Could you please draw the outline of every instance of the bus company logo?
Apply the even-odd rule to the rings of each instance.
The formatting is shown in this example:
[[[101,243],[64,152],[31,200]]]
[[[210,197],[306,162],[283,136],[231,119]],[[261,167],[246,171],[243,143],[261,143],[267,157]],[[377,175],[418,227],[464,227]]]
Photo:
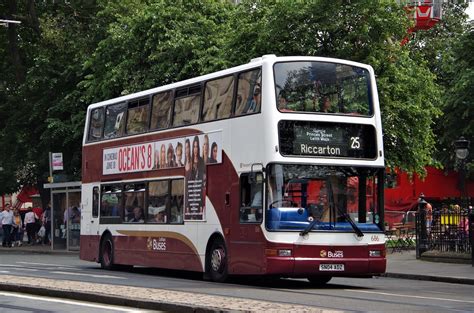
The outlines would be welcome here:
[[[343,252],[343,251],[338,250],[340,251],[333,251],[335,252],[328,251],[328,257],[331,258],[342,258],[344,257]]]
[[[147,242],[147,249],[151,251],[151,250],[156,251],[166,251],[166,238],[162,237],[158,238],[159,239],[148,237]]]
[[[325,257],[332,258],[342,258],[344,257],[343,252],[344,251],[340,251],[340,250],[332,252],[332,251],[321,250],[320,252],[320,256],[323,258],[327,258]]]

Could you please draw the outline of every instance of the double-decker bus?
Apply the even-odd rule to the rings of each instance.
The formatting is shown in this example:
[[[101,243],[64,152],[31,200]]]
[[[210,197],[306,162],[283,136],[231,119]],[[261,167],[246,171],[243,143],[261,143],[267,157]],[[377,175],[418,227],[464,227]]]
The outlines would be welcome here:
[[[205,278],[223,282],[229,275],[265,275],[306,278],[314,284],[323,284],[336,276],[367,277],[383,273],[386,267],[383,221],[383,188],[384,160],[380,111],[373,69],[367,65],[344,60],[316,57],[280,57],[265,55],[244,65],[90,105],[87,111],[83,148],[82,214],[80,256],[84,260],[99,262],[106,269],[132,265],[203,272]]]

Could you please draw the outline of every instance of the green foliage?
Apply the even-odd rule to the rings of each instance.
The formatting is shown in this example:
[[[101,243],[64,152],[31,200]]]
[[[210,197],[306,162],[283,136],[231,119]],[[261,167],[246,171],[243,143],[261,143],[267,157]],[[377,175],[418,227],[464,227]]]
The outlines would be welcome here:
[[[71,178],[80,179],[81,142],[87,105],[121,95],[174,82],[247,62],[251,59],[265,54],[322,56],[342,58],[371,64],[376,72],[383,117],[384,136],[387,165],[423,174],[424,166],[440,159],[433,159],[434,152],[447,150],[453,139],[462,134],[472,137],[472,69],[472,26],[466,34],[462,4],[447,4],[446,18],[442,24],[429,32],[419,32],[407,46],[400,45],[410,24],[405,12],[395,1],[343,0],[328,1],[252,0],[234,6],[228,1],[197,0],[189,1],[158,1],[136,0],[112,1],[98,0],[73,2],[35,1],[37,23],[21,1],[16,14],[28,21],[16,27],[18,54],[12,54],[9,32],[0,27],[0,112],[0,167],[0,194],[17,189],[19,184],[33,180],[44,181],[48,172],[48,152],[63,152],[67,171]],[[0,16],[11,16],[9,8],[0,2]],[[434,121],[441,116],[441,110],[445,115],[435,129],[437,136],[433,134]]]

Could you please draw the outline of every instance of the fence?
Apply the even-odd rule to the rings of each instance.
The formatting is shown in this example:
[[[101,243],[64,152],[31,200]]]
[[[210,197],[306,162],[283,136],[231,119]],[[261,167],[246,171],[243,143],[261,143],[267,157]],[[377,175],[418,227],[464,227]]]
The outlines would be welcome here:
[[[433,211],[431,221],[424,211],[416,214],[416,235],[417,257],[419,257],[423,252],[432,251],[462,253],[468,254],[472,253],[472,245],[471,238],[472,227],[469,227],[469,214],[468,210],[448,210]]]

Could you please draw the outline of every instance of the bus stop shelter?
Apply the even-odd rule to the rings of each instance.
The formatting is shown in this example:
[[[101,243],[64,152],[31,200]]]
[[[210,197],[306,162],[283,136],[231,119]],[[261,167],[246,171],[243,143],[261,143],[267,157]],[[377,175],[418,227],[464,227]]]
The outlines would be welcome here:
[[[68,182],[44,184],[44,189],[50,189],[52,202],[51,200],[51,246],[52,250],[65,250],[72,251],[79,250],[80,238],[81,204],[81,181],[75,181],[73,182]]]

